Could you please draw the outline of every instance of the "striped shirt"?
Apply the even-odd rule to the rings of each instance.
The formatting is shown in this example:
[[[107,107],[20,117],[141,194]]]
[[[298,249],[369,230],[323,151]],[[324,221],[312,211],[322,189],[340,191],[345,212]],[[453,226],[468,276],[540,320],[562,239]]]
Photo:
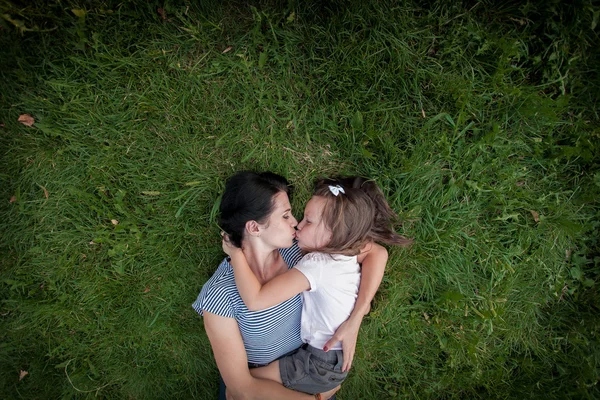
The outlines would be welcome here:
[[[272,307],[258,311],[249,311],[245,305],[236,287],[233,270],[228,260],[224,259],[212,277],[206,282],[192,307],[202,316],[204,311],[225,317],[236,319],[238,324],[247,354],[248,362],[259,364],[267,364],[296,349],[302,345],[300,333],[302,305],[301,294]],[[287,249],[279,249],[280,253],[290,270],[302,257],[302,252],[295,241],[293,246]]]

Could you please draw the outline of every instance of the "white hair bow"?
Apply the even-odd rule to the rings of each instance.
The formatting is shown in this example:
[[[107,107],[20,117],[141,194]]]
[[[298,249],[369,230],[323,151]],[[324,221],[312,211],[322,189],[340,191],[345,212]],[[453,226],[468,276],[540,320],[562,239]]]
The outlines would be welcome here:
[[[338,196],[340,192],[344,194],[345,194],[345,192],[343,188],[339,185],[331,186],[330,184],[329,189],[334,196]]]

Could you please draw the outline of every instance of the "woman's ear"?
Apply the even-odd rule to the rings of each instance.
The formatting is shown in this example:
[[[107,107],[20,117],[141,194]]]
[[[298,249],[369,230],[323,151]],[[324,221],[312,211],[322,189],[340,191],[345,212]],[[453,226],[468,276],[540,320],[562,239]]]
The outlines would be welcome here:
[[[256,221],[252,220],[246,222],[245,227],[246,232],[250,235],[253,236],[259,237],[260,236],[260,232],[259,225]]]

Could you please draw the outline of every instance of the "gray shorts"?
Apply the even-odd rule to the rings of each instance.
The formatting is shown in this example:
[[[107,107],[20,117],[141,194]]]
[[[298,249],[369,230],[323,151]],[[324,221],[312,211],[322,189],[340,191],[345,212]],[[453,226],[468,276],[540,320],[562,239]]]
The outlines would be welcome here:
[[[279,366],[281,378],[284,386],[291,389],[311,394],[321,393],[332,389],[341,384],[348,374],[347,372],[341,372],[343,364],[343,355],[341,350],[331,350],[327,352],[305,344],[300,348],[294,352],[279,359]]]

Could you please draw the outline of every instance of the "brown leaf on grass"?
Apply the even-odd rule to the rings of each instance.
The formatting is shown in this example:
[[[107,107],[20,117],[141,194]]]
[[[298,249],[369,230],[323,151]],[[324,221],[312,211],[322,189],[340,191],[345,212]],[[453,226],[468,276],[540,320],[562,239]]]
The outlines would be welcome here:
[[[143,292],[143,293],[147,293],[151,290],[149,286],[146,286],[146,287]]]
[[[45,198],[47,199],[49,198],[49,194],[46,188],[45,187],[40,185],[40,186],[42,189],[44,193]]]
[[[227,47],[224,51],[223,49],[222,54],[224,54],[232,50],[233,46],[231,46]]]
[[[16,196],[13,195],[9,200],[9,203],[13,203],[16,202],[17,199]]]
[[[0,127],[5,127],[5,124],[4,123],[0,123]]]
[[[118,225],[119,221],[115,219],[111,219],[111,223],[114,225]]]
[[[530,210],[530,212],[532,215],[534,219],[534,220],[536,223],[539,222],[539,213],[533,210]]]
[[[159,7],[157,10],[158,13],[161,17],[163,21],[167,19],[166,10],[163,10],[165,9]]]
[[[566,249],[565,252],[565,261],[568,262],[569,262],[572,254],[572,250],[570,249]]]
[[[28,372],[24,370],[20,370],[19,381],[21,381],[25,376],[29,374]]]
[[[516,181],[516,186],[520,187],[526,184],[525,183],[524,181],[518,181],[517,183]]]
[[[18,122],[22,123],[22,124],[30,127],[34,125],[35,121],[33,117],[29,114],[23,114],[19,116],[18,121]]]

